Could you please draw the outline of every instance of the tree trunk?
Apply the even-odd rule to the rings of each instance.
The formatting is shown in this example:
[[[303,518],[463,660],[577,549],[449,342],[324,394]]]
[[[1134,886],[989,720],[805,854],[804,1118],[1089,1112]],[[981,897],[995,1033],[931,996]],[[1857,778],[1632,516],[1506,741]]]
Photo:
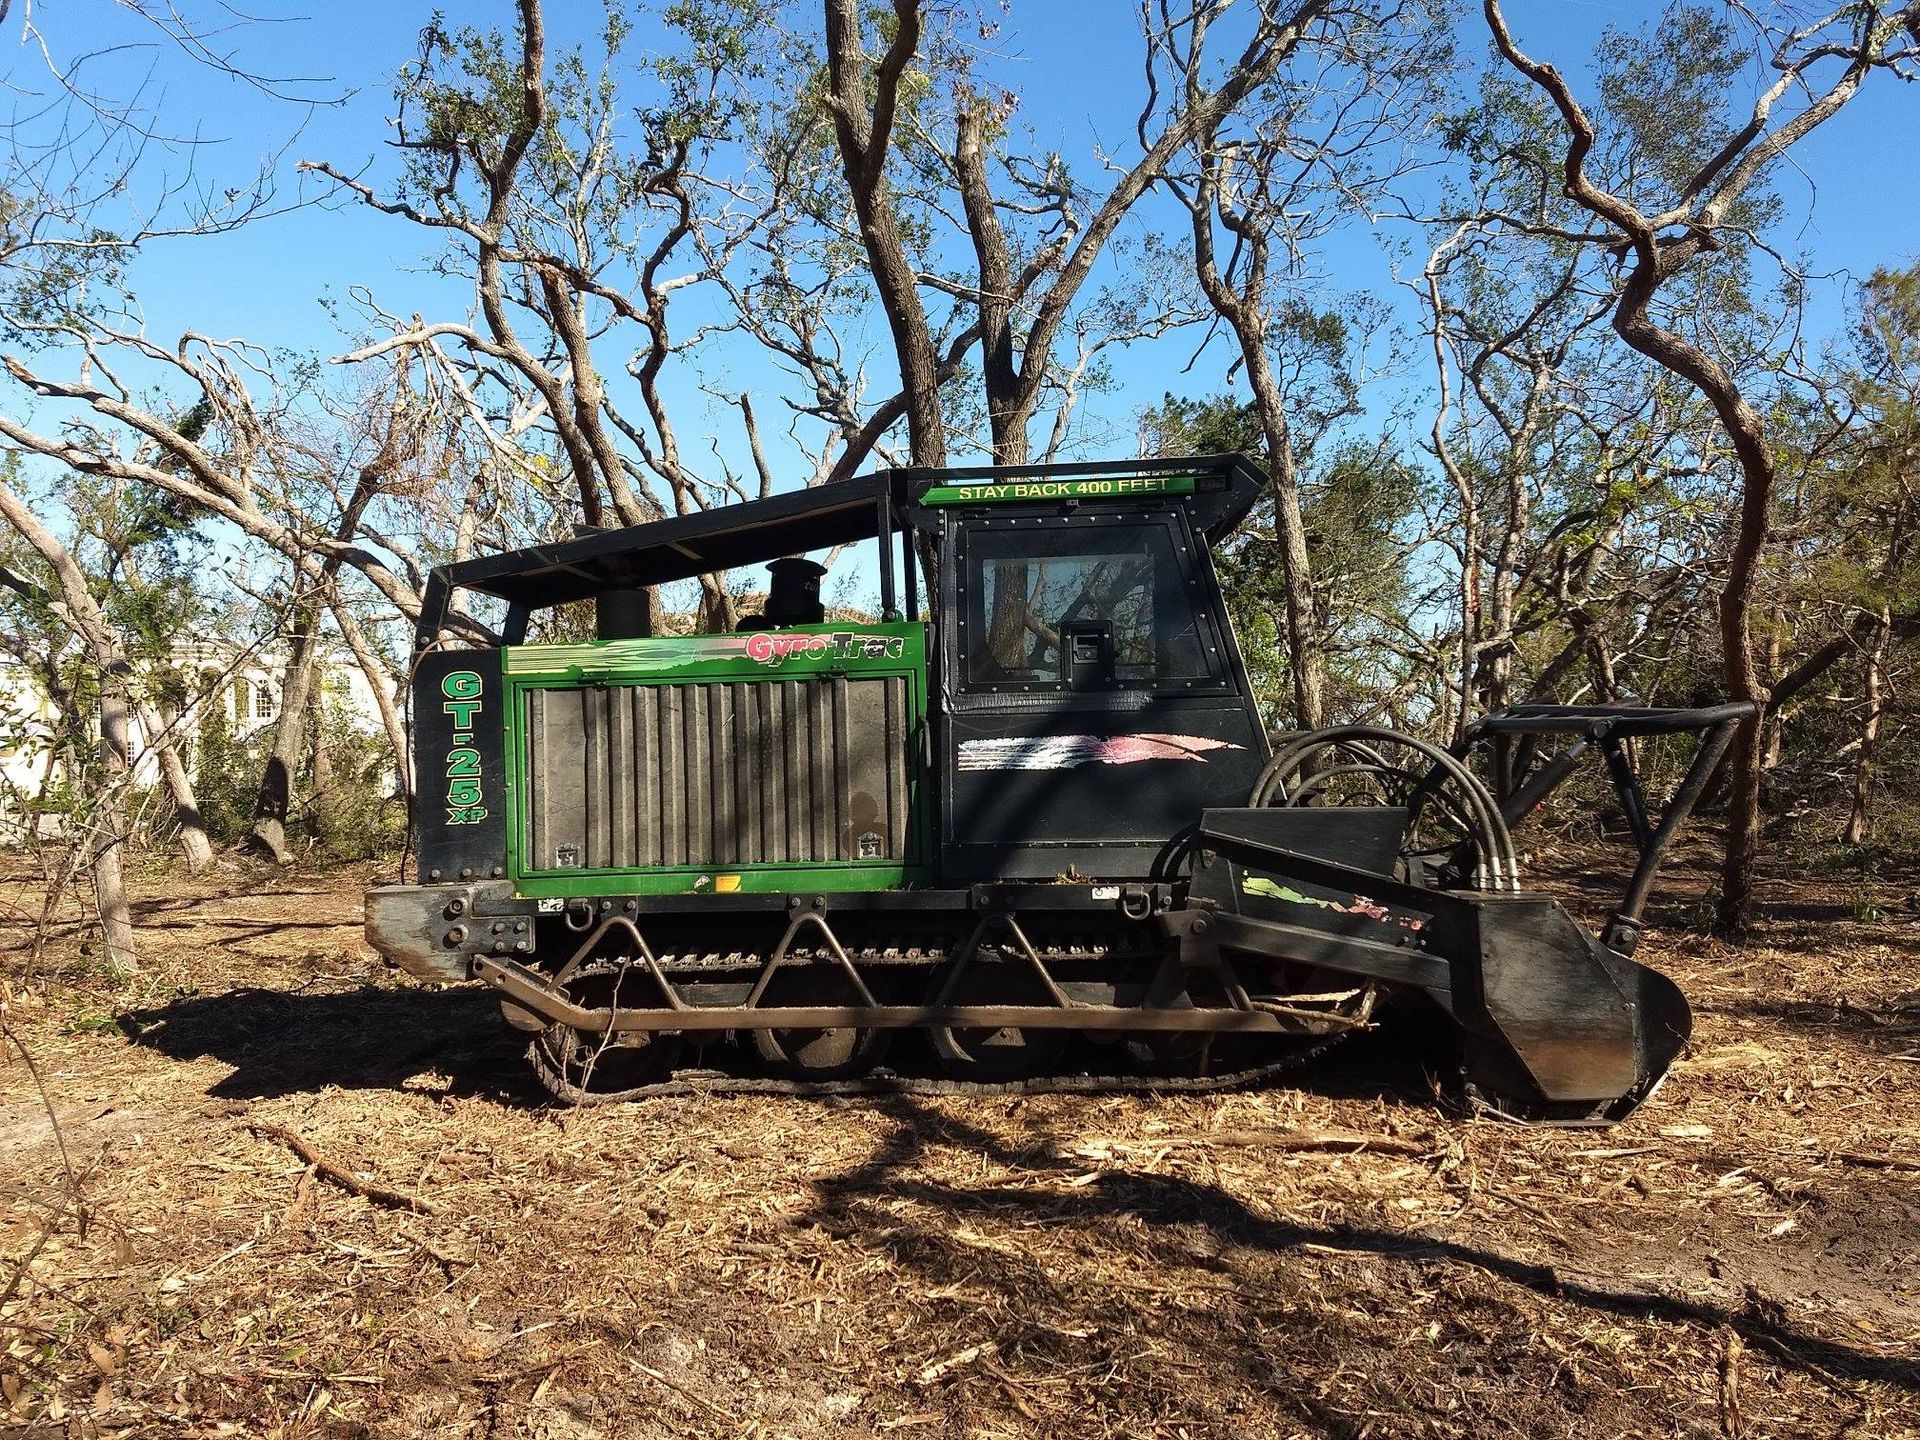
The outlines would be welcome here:
[[[737,630],[739,617],[734,595],[726,589],[721,577],[703,574],[700,578],[701,592],[698,617],[699,632],[705,634],[723,634]]]
[[[1242,349],[1265,440],[1274,505],[1275,536],[1280,550],[1285,623],[1296,723],[1303,730],[1320,729],[1326,724],[1325,669],[1314,612],[1311,569],[1300,493],[1298,469],[1282,396],[1262,340],[1243,337]]]
[[[1583,623],[1579,631],[1580,639],[1586,650],[1589,672],[1594,688],[1597,703],[1609,705],[1618,704],[1620,695],[1615,657],[1604,633],[1589,623]]]
[[[249,838],[277,863],[288,864],[293,858],[286,844],[286,824],[290,813],[293,785],[306,740],[305,725],[315,665],[317,629],[315,613],[305,607],[294,612],[288,661],[284,672],[271,750],[264,768]]]
[[[1651,237],[1639,240],[1638,257],[1614,314],[1614,329],[1629,346],[1691,383],[1708,400],[1728,435],[1741,475],[1736,528],[1717,609],[1722,665],[1730,700],[1751,702],[1756,712],[1737,727],[1731,748],[1727,828],[1715,928],[1721,934],[1740,934],[1750,922],[1755,872],[1761,840],[1760,814],[1765,752],[1762,729],[1769,698],[1755,655],[1751,610],[1757,588],[1761,556],[1770,530],[1777,468],[1761,414],[1742,394],[1730,373],[1701,347],[1649,319],[1648,308],[1658,284],[1684,264],[1685,249],[1664,250]]]
[[[321,605],[330,605],[336,597],[335,580],[343,560],[335,553],[322,560],[310,595],[296,593],[308,574],[304,566],[296,564],[291,578],[297,598],[290,615],[290,651],[274,726],[272,751],[263,772],[250,838],[283,865],[290,861],[285,834],[297,766],[304,749],[306,722],[314,680]],[[335,525],[334,538],[342,543],[353,538],[365,513],[398,460],[401,449],[399,426],[402,407],[397,398],[389,410],[386,432],[376,453],[359,469],[354,488]],[[538,6],[522,16],[531,25],[538,25]],[[528,45],[537,49],[542,42],[539,34],[529,33]],[[592,490],[589,476],[581,475],[583,492]]]
[[[1841,838],[1848,845],[1861,845],[1870,841],[1873,833],[1872,807],[1875,787],[1874,766],[1884,710],[1885,668],[1891,630],[1891,613],[1883,606],[1865,659],[1863,684],[1866,705],[1861,725],[1850,814]]]
[[[190,875],[199,875],[213,862],[213,847],[204,827],[190,775],[169,732],[168,724],[153,706],[140,703],[137,712],[147,749],[153,753],[174,809],[179,829],[179,843]]]
[[[1009,673],[1026,670],[1031,644],[1030,574],[1027,564],[1006,562],[994,566],[995,590],[985,649],[992,663],[1001,672]]]
[[[1785,717],[1783,704],[1775,697],[1763,722],[1763,775],[1771,773],[1783,759]],[[1763,674],[1771,676],[1779,673],[1783,654],[1783,644],[1787,621],[1780,607],[1775,605],[1770,615],[1766,642]]]
[[[1501,532],[1496,548],[1491,586],[1490,647],[1482,653],[1483,687],[1481,707],[1484,714],[1503,709],[1511,702],[1514,663],[1518,573],[1531,519],[1531,500],[1523,458],[1529,454],[1536,426],[1531,416],[1516,441],[1517,454],[1508,458]],[[1543,388],[1546,381],[1536,378],[1536,389]]]
[[[1739,523],[1718,611],[1723,666],[1731,699],[1751,702],[1756,713],[1740,723],[1733,740],[1726,842],[1714,928],[1721,934],[1740,934],[1751,920],[1755,871],[1761,843],[1761,798],[1765,772],[1765,750],[1762,731],[1769,695],[1757,667],[1751,632],[1751,606],[1757,583],[1760,555],[1768,536],[1776,469],[1760,416],[1728,382],[1717,391],[1702,385],[1730,433],[1742,471]]]
[[[1482,571],[1478,502],[1464,481],[1455,487],[1460,503],[1460,548],[1462,567],[1460,579],[1459,616],[1461,629],[1458,658],[1458,689],[1451,740],[1457,743],[1463,738],[1472,719],[1472,704],[1480,650]]]
[[[410,804],[413,793],[410,751],[405,726],[393,698],[396,680],[381,663],[358,623],[349,610],[336,598],[330,605],[337,626],[353,654],[371,693],[394,757],[401,798]]]
[[[309,720],[306,727],[311,767],[312,815],[316,834],[323,844],[333,848],[341,838],[333,821],[336,813],[333,802],[334,774],[332,747],[322,707],[309,703]]]
[[[833,116],[841,166],[851,193],[863,245],[893,342],[905,403],[912,463],[922,466],[944,466],[947,452],[936,357],[916,271],[909,257],[885,175],[901,81],[917,49],[922,28],[918,0],[894,0],[895,33],[877,65],[869,69],[861,38],[862,9],[857,0],[825,0],[825,31],[829,109]]]
[[[1284,619],[1295,721],[1302,730],[1320,729],[1326,722],[1326,671],[1313,595],[1311,562],[1307,546],[1297,461],[1284,391],[1269,354],[1270,318],[1266,288],[1268,241],[1258,223],[1229,204],[1222,195],[1224,163],[1208,125],[1199,183],[1186,201],[1191,221],[1196,277],[1208,301],[1234,332],[1261,428],[1274,504],[1274,534],[1280,552]],[[1214,245],[1215,214],[1235,236],[1245,264],[1235,284],[1221,271]]]
[[[103,942],[109,964],[128,973],[137,969],[132,920],[124,882],[124,848],[127,836],[126,800],[130,766],[128,747],[129,688],[134,675],[71,553],[9,487],[0,483],[0,514],[42,558],[53,574],[56,593],[41,592],[50,609],[82,640],[88,650],[100,688],[99,747],[101,779],[92,798],[95,812],[87,836],[88,859]],[[77,729],[72,697],[62,706],[67,730]]]
[[[130,973],[137,969],[132,918],[124,881],[124,854],[129,835],[126,806],[130,776],[129,715],[124,661],[100,671],[99,754],[102,776],[90,829],[90,871],[107,963],[115,969]]]

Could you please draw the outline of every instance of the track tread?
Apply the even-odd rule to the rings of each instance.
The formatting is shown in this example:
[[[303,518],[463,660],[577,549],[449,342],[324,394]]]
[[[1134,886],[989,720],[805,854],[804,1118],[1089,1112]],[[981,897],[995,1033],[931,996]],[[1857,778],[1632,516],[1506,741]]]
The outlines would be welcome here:
[[[906,1075],[881,1070],[865,1077],[828,1081],[804,1081],[762,1076],[739,1076],[716,1070],[680,1071],[667,1080],[615,1092],[587,1092],[571,1084],[542,1059],[537,1046],[529,1045],[529,1058],[536,1075],[555,1102],[579,1107],[675,1097],[766,1096],[790,1098],[825,1098],[888,1095],[990,1098],[1045,1094],[1208,1094],[1256,1087],[1299,1069],[1345,1039],[1350,1032],[1341,1032],[1275,1062],[1207,1076],[1101,1075],[1040,1076],[1024,1081],[990,1083]]]
[[[588,1091],[572,1083],[543,1056],[537,1040],[528,1046],[528,1060],[542,1087],[556,1103],[571,1106],[602,1105],[663,1098],[743,1095],[797,1098],[829,1098],[887,1094],[938,1097],[1007,1097],[1044,1094],[1209,1094],[1249,1088],[1273,1081],[1313,1061],[1365,1025],[1335,1031],[1270,1063],[1203,1076],[1177,1076],[1131,1073],[1100,1075],[1041,1075],[1023,1080],[991,1082],[902,1074],[881,1068],[863,1076],[832,1080],[805,1080],[763,1075],[738,1075],[712,1069],[676,1070],[670,1077],[644,1085],[602,1092]],[[1039,947],[1038,954],[1047,963],[1152,952],[1081,937]],[[850,951],[855,964],[925,963],[920,947],[874,946]],[[672,972],[737,968],[731,958],[666,951],[655,959]],[[830,952],[809,948],[792,951],[790,962],[825,965]],[[606,959],[591,962],[588,969],[605,970],[620,962]]]

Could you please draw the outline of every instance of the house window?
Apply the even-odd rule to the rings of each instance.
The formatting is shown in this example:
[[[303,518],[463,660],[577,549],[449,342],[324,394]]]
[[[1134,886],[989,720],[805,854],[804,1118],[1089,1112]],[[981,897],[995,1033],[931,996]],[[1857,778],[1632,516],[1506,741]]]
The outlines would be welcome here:
[[[264,721],[274,719],[276,711],[275,697],[264,684],[255,683],[253,687],[253,699],[252,714],[255,719]]]

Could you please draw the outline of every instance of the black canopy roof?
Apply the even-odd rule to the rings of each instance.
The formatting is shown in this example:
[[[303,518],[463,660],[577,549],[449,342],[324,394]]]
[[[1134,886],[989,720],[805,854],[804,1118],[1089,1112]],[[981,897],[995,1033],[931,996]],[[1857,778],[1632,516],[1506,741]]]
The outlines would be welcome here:
[[[437,568],[433,576],[449,588],[476,591],[535,608],[561,604],[613,590],[655,585],[874,537],[880,532],[880,499],[890,497],[896,505],[904,498],[904,484],[894,471],[819,487],[498,554]]]
[[[1213,483],[1191,499],[1197,526],[1211,543],[1238,525],[1266,478],[1241,455],[1217,456],[944,470],[896,469],[821,486],[437,567],[430,575],[417,631],[422,643],[430,642],[445,625],[453,592],[462,589],[495,596],[519,608],[538,609],[616,591],[656,585],[890,534],[905,506],[933,484],[1007,477],[1062,477],[1125,474],[1205,474]]]

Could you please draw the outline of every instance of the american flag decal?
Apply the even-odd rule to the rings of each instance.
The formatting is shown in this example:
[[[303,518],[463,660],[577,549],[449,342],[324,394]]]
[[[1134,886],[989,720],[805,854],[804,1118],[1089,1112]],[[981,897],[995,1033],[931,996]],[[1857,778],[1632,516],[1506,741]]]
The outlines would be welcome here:
[[[1064,770],[1088,764],[1119,765],[1158,760],[1207,762],[1205,752],[1222,749],[1241,750],[1239,745],[1209,737],[1177,734],[1147,733],[1108,736],[1078,735],[971,740],[959,744],[958,767],[961,771],[1008,770]]]

